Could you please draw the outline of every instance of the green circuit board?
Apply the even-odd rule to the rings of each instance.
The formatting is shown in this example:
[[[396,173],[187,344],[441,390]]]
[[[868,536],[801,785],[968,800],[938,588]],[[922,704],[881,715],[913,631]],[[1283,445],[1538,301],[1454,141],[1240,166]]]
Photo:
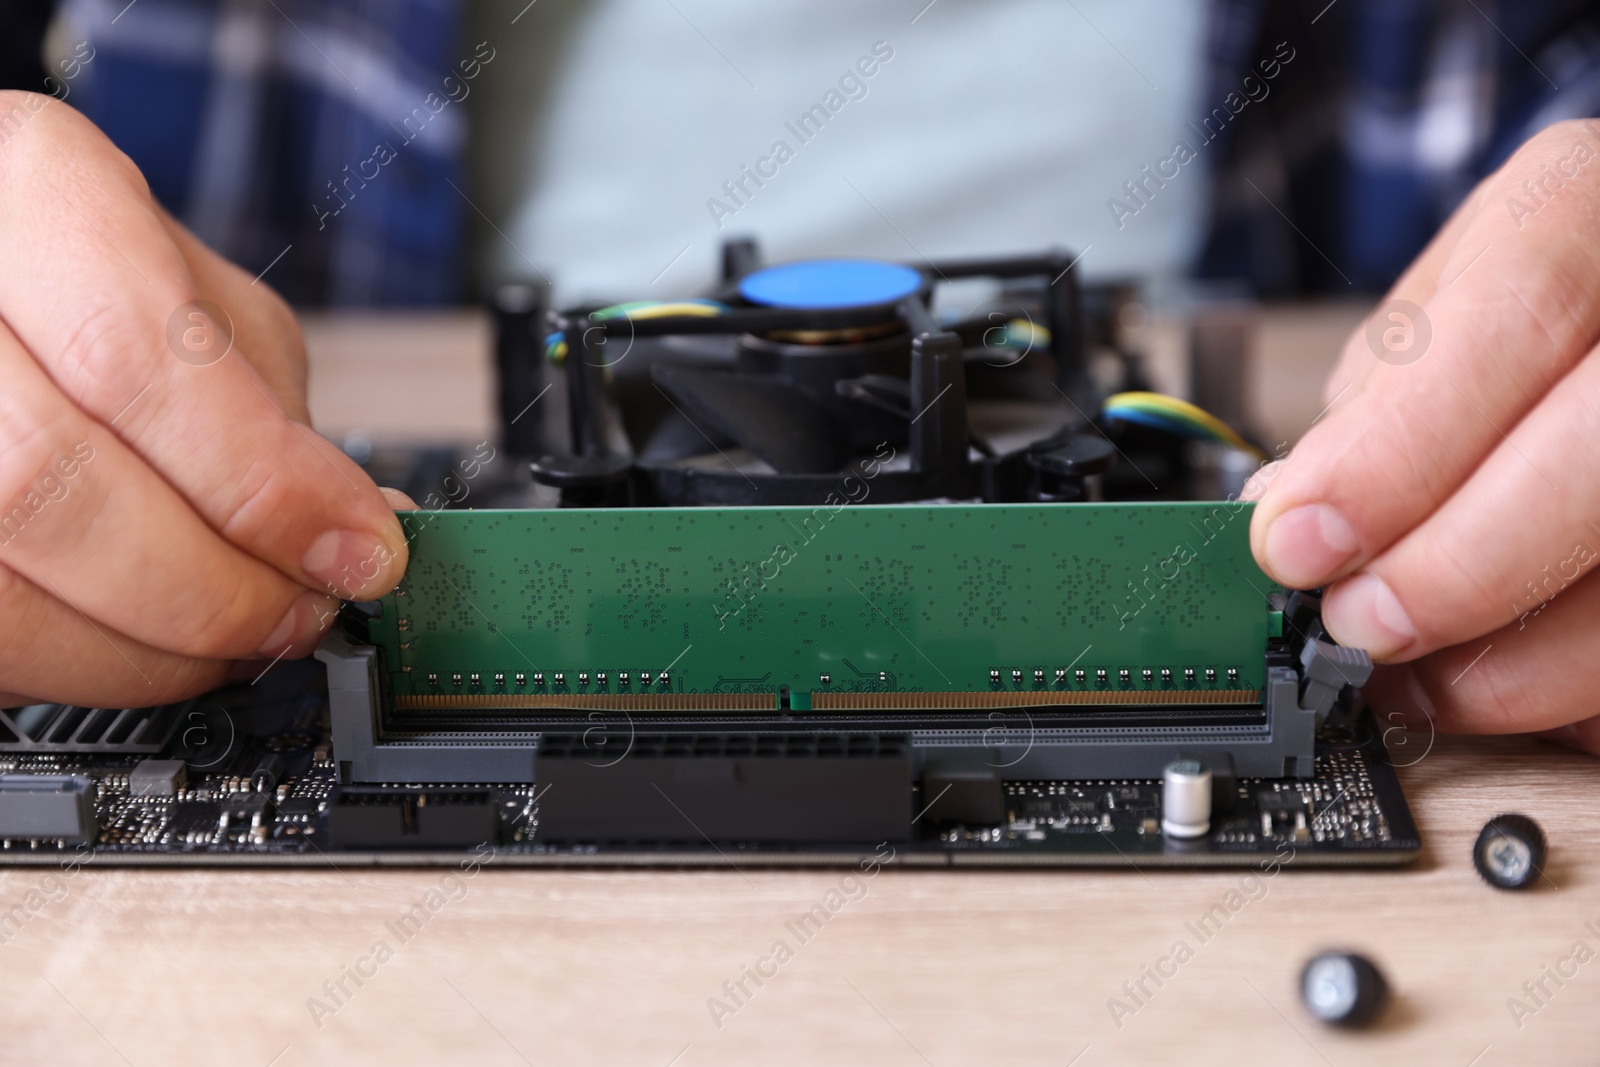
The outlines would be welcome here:
[[[1248,546],[1251,504],[1213,502],[1049,505],[924,505],[402,512],[411,552],[407,575],[370,626],[400,707],[634,707],[662,709],[970,708],[1031,703],[1187,703],[1254,701],[1263,685],[1265,640],[1282,623],[1267,604],[1274,585],[1255,565]]]

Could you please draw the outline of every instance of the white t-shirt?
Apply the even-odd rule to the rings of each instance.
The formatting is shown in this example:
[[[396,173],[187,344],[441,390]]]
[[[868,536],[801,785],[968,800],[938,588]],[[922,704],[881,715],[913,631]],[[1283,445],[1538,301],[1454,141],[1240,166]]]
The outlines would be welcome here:
[[[897,260],[1027,253],[1058,244],[1080,253],[1087,276],[1172,274],[1184,268],[1199,239],[1206,180],[1203,167],[1189,166],[1150,195],[1135,217],[1116,218],[1108,202],[1186,139],[1201,76],[1205,5],[1189,0],[911,0],[892,3],[831,0],[784,4],[712,0],[506,1],[475,10],[470,40],[488,39],[499,52],[471,97],[474,201],[493,225],[478,220],[478,268],[491,280],[532,276],[535,267],[556,282],[558,300],[664,298],[699,293],[717,277],[719,243],[729,235],[754,235],[771,261],[821,255],[863,255]]]

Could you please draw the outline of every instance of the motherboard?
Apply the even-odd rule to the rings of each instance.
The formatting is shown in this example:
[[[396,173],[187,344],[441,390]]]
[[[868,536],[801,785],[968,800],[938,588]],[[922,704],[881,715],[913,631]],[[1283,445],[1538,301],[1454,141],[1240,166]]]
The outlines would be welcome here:
[[[347,867],[380,864],[453,864],[477,850],[507,865],[652,865],[755,866],[845,863],[874,852],[910,866],[1219,866],[1290,862],[1296,866],[1398,865],[1416,857],[1418,835],[1378,731],[1367,714],[1322,728],[1311,777],[1290,779],[1239,778],[1217,783],[1215,832],[1199,842],[1177,842],[1161,834],[1162,784],[1158,779],[1009,780],[995,791],[971,775],[916,781],[905,791],[906,834],[887,827],[881,840],[780,842],[701,837],[685,812],[669,836],[643,841],[559,839],[547,831],[543,810],[553,787],[534,783],[352,784],[342,780],[328,734],[326,694],[316,663],[285,663],[261,680],[170,708],[167,739],[154,756],[94,754],[86,751],[0,756],[0,863],[53,866],[91,861],[105,865],[280,865]],[[687,797],[671,786],[631,802],[669,811]],[[24,809],[8,802],[19,795],[35,802]],[[51,788],[19,793],[19,783]]]
[[[383,453],[358,440],[344,446],[378,481],[404,489],[421,507],[401,514],[410,560],[398,588],[378,602],[346,604],[314,660],[271,663],[252,681],[161,708],[87,708],[45,703],[0,710],[0,864],[444,864],[490,850],[508,865],[801,865],[879,861],[936,866],[1398,866],[1421,847],[1385,743],[1359,693],[1372,661],[1323,630],[1318,592],[1280,589],[1253,562],[1243,481],[1265,452],[1210,411],[1152,391],[1121,332],[1129,294],[1081,285],[1072,254],[915,264],[823,259],[765,267],[751,241],[724,247],[724,282],[709,298],[553,309],[533,286],[510,286],[493,301],[501,424],[497,443]],[[1226,402],[1211,344],[1194,374],[1198,390]],[[944,302],[961,284],[989,286],[986,300],[961,310]]]

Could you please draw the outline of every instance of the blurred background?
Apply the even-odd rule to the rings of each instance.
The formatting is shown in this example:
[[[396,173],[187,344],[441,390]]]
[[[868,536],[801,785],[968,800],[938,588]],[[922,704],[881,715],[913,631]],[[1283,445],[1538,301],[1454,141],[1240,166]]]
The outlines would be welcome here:
[[[55,93],[90,116],[142,167],[159,199],[211,244],[304,307],[438,306],[477,302],[503,281],[549,277],[559,302],[702,291],[715,277],[717,243],[732,232],[758,235],[773,260],[833,253],[913,260],[1061,245],[1082,252],[1085,278],[1209,279],[1259,297],[1376,293],[1389,283],[1474,182],[1541,126],[1600,106],[1600,9],[1574,0],[917,0],[748,5],[729,0],[62,0],[3,0],[0,4],[0,85]],[[827,121],[796,122],[821,104]]]
[[[1065,249],[1089,298],[1087,344],[1112,354],[1098,394],[1145,387],[1198,401],[1267,452],[1291,443],[1323,408],[1320,383],[1349,332],[1476,182],[1542,126],[1600,112],[1600,5],[1567,0],[846,0],[757,5],[716,0],[0,0],[0,85],[49,93],[88,114],[142,169],[160,201],[214,247],[275,287],[301,310],[313,364],[311,406],[318,428],[365,463],[377,442],[512,440],[511,417],[553,381],[541,449],[562,438],[560,368],[507,368],[508,331],[539,331],[516,307],[534,291],[542,308],[712,295],[727,277],[726,242],[751,236],[766,263],[818,256],[865,256],[914,264]]]

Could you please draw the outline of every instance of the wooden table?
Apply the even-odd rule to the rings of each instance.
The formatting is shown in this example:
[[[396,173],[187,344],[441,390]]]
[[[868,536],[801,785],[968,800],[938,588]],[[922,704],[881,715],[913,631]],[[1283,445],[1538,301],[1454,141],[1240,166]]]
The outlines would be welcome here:
[[[56,897],[0,948],[4,1063],[24,1064],[477,1064],[617,1063],[654,1067],[765,1063],[919,1065],[1194,1063],[1369,1064],[1594,1064],[1600,963],[1591,960],[1518,1026],[1507,1004],[1563,958],[1578,940],[1600,949],[1600,844],[1593,799],[1600,791],[1600,761],[1528,740],[1444,739],[1404,775],[1426,843],[1422,858],[1406,871],[1324,872],[1287,868],[1246,888],[1254,898],[1202,945],[1184,927],[1241,886],[1241,873],[882,871],[856,885],[836,871],[509,871],[486,866],[469,877],[432,871],[129,871],[85,867],[53,884],[32,870],[0,871],[0,904],[10,909],[32,888]],[[1298,1006],[1295,977],[1308,954],[1330,945],[1359,948],[1381,964],[1399,996],[1374,1032],[1337,1034],[1311,1021]],[[1469,849],[1484,819],[1507,808],[1534,814],[1553,842],[1547,882],[1524,894],[1490,890],[1471,868]],[[1122,988],[1181,939],[1195,955],[1118,1026],[1107,999],[1134,1004]],[[722,990],[782,938],[795,954],[739,1006]],[[803,945],[785,925],[840,886],[852,899]],[[437,890],[436,911],[407,941],[396,935],[398,918]],[[325,990],[350,968],[371,975],[336,998]],[[735,1009],[715,1020],[707,1001],[716,996]]]
[[[1202,945],[1184,927],[1241,885],[1241,873],[886,871],[854,884],[837,871],[509,871],[487,866],[471,874],[384,869],[174,871],[97,869],[92,860],[71,873],[0,869],[0,912],[44,899],[24,925],[0,932],[0,1064],[457,1064],[619,1063],[645,1066],[782,1063],[1102,1065],[1127,1063],[1440,1064],[1591,1064],[1600,1058],[1600,962],[1590,960],[1538,1005],[1523,992],[1583,942],[1600,951],[1600,761],[1532,740],[1442,739],[1403,775],[1425,839],[1423,858],[1405,871],[1327,872],[1288,869],[1244,887],[1254,898]],[[380,438],[429,420],[441,437],[472,438],[489,426],[483,321],[471,315],[397,322],[315,321],[309,325],[317,374],[312,408],[333,432],[359,428]],[[1373,1032],[1341,1034],[1314,1024],[1299,1007],[1295,979],[1307,955],[1329,945],[1359,948],[1381,964],[1399,996]],[[1291,312],[1266,324],[1284,347],[1257,352],[1258,380],[1292,393],[1273,417],[1309,419],[1318,409],[1313,386],[1358,310]],[[1548,878],[1530,893],[1497,892],[1480,882],[1469,861],[1470,845],[1485,819],[1507,809],[1534,815],[1553,841]],[[736,1003],[723,989],[783,938],[794,951],[775,976]],[[1186,938],[1194,957],[1137,1003],[1122,988]],[[839,888],[854,898],[802,945],[784,924]],[[419,904],[435,906],[419,932],[396,931],[401,915]],[[735,1009],[713,1019],[711,997]],[[1509,998],[1534,1010],[1514,1019]],[[1136,1011],[1112,1014],[1112,997]]]

